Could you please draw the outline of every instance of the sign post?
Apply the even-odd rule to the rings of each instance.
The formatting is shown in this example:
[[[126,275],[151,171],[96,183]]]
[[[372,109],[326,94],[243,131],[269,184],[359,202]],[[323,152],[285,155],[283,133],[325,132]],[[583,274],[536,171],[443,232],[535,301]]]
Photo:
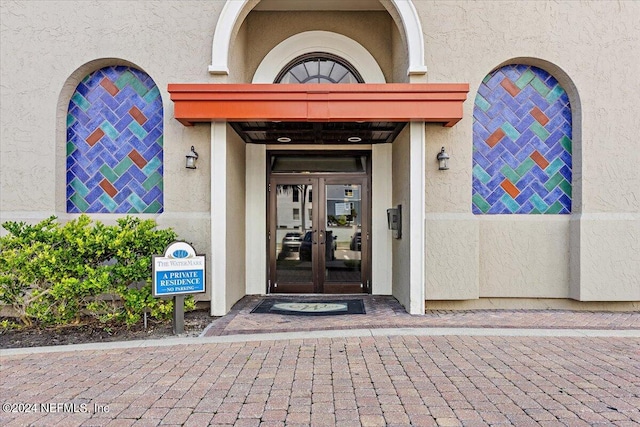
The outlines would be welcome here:
[[[205,270],[206,260],[204,255],[196,255],[194,248],[186,242],[174,242],[167,247],[163,256],[153,255],[153,297],[166,297],[173,296],[174,301],[173,314],[173,330],[174,334],[184,333],[184,294],[206,293],[205,280]]]
[[[173,318],[173,331],[174,335],[176,334],[180,334],[184,332],[184,295],[174,295]]]

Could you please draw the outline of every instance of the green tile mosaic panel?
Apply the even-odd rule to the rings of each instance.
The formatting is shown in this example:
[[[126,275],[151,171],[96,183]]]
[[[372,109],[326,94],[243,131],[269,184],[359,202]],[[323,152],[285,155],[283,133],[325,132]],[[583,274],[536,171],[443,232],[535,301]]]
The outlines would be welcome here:
[[[570,103],[565,91],[554,77],[540,68],[522,65],[508,65],[487,75],[480,86],[475,100],[473,122],[473,163],[472,210],[474,214],[567,214],[571,212],[572,194],[572,124]]]
[[[100,69],[87,76],[78,86],[70,101],[67,117],[67,213],[159,213],[163,211],[163,107],[159,90],[151,78],[145,73],[131,67],[113,66]]]

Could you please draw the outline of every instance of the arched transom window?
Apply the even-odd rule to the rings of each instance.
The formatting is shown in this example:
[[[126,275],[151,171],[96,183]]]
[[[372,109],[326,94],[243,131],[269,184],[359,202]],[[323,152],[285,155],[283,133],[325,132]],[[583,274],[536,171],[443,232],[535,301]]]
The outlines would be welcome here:
[[[363,83],[364,81],[355,68],[345,60],[337,56],[326,53],[319,53],[318,52],[303,55],[290,62],[278,75],[275,80],[275,83],[306,84],[307,83]]]

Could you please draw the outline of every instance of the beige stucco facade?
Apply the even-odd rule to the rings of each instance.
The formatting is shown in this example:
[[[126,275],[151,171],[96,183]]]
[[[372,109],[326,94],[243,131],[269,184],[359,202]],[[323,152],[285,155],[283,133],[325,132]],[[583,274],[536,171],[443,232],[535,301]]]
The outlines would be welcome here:
[[[638,143],[640,84],[634,71],[640,68],[640,2],[512,1],[412,1],[410,9],[404,0],[327,2],[329,10],[319,10],[318,2],[239,1],[238,13],[225,12],[225,1],[169,1],[116,3],[105,1],[2,1],[1,5],[0,220],[38,221],[54,214],[64,220],[75,216],[66,212],[66,118],[69,101],[79,82],[89,73],[108,65],[131,65],[149,74],[160,90],[164,111],[164,212],[152,216],[164,227],[171,227],[210,259],[208,295],[216,314],[224,313],[245,294],[265,293],[266,254],[263,221],[265,195],[255,190],[263,184],[267,147],[244,143],[225,122],[187,127],[175,120],[167,86],[171,83],[251,83],[266,56],[279,44],[304,32],[323,31],[346,37],[371,53],[386,82],[469,83],[463,119],[450,129],[439,124],[410,123],[391,146],[374,146],[373,253],[374,276],[373,293],[392,294],[412,313],[436,307],[562,307],[636,310],[640,308],[640,147]],[[474,215],[471,210],[474,100],[484,76],[503,64],[535,65],[554,75],[570,97],[573,125],[573,179],[572,212],[566,215]],[[403,239],[393,241],[385,227],[387,207],[403,204]],[[184,156],[193,145],[200,155],[197,170],[184,169]],[[443,146],[451,156],[449,171],[440,171],[435,157]],[[216,56],[223,38],[216,30],[229,26],[228,57]],[[94,214],[95,219],[114,222],[114,214]]]

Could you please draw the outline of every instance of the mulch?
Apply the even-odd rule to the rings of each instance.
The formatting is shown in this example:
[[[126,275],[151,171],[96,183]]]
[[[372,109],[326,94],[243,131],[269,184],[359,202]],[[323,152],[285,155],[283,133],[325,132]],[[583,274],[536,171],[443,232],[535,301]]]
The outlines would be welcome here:
[[[82,324],[68,326],[45,328],[34,327],[15,329],[0,329],[0,349],[62,345],[106,342],[164,338],[174,336],[171,320],[162,322],[158,321],[148,320],[146,330],[142,322],[129,328],[125,326],[115,326],[107,327],[94,319],[85,319]],[[179,336],[197,336],[216,318],[209,315],[208,309],[185,312],[185,332]],[[16,319],[0,318],[0,321]]]

